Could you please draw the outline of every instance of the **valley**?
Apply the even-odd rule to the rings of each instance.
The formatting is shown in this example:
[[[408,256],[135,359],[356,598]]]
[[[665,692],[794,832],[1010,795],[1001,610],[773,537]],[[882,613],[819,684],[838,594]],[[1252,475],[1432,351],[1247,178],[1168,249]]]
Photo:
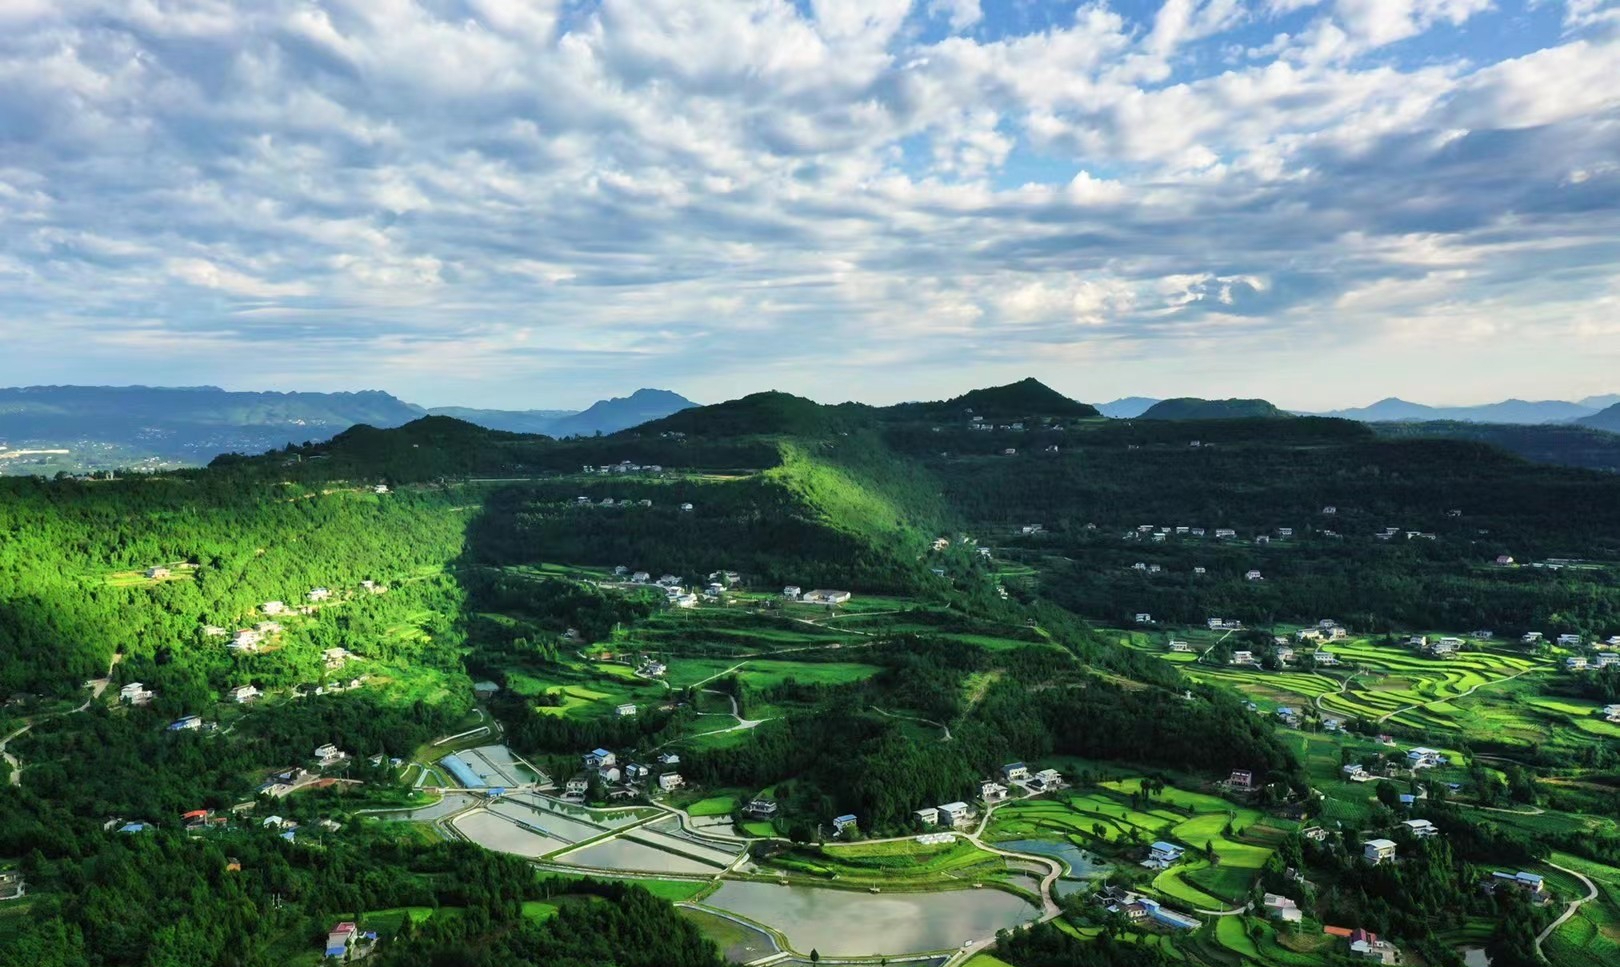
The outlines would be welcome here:
[[[1620,844],[1612,635],[1620,634],[1620,477],[1526,464],[1476,442],[1384,439],[1354,423],[1310,418],[1114,422],[1029,381],[935,404],[824,407],[778,393],[682,412],[612,436],[561,441],[485,430],[442,417],[136,480],[3,480],[0,618],[7,784],[0,787],[0,864],[28,887],[0,905],[0,963],[215,963],[222,929],[246,964],[318,964],[332,923],[357,924],[353,952],[382,965],[562,962],[611,936],[613,963],[912,963],[1285,965],[1352,956],[1350,930],[1368,930],[1409,963],[1459,964],[1466,949],[1489,950],[1493,965],[1599,963],[1620,941]],[[78,715],[86,681],[111,678]]]

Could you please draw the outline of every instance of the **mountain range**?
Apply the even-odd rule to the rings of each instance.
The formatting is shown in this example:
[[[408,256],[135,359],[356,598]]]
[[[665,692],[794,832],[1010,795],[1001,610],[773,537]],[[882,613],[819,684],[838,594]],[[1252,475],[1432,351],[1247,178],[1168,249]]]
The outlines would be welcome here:
[[[696,405],[668,390],[641,389],[627,397],[601,400],[584,410],[498,410],[455,407],[423,408],[382,391],[336,392],[241,392],[212,387],[146,387],[32,386],[0,389],[0,472],[44,474],[122,468],[152,469],[204,464],[222,453],[256,453],[293,443],[324,440],[353,426],[397,427],[429,415],[450,416],[491,429],[559,437],[614,432]]]

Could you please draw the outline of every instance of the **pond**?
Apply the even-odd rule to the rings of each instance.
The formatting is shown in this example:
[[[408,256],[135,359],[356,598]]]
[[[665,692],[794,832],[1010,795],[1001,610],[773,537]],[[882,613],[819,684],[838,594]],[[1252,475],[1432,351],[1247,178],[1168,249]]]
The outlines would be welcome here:
[[[616,828],[634,823],[658,811],[647,807],[631,807],[616,809],[595,809],[563,802],[531,793],[518,793],[507,798],[522,802],[538,810],[568,817],[603,827]]]
[[[703,905],[733,912],[782,931],[795,951],[850,956],[895,955],[960,947],[965,942],[992,936],[1000,929],[1033,920],[1037,910],[1014,894],[992,889],[923,893],[869,893],[810,887],[727,881]]]
[[[1071,879],[1084,879],[1106,874],[1112,867],[1094,855],[1071,843],[1051,840],[1017,840],[993,844],[1002,849],[1052,857],[1063,863],[1066,868],[1065,877]]]
[[[693,857],[720,865],[728,865],[737,858],[738,851],[704,844],[681,838],[649,830],[644,828],[625,834],[630,838],[659,848],[689,855]]]
[[[555,858],[556,862],[601,869],[644,871],[648,872],[712,874],[719,872],[719,864],[712,865],[626,839],[614,839],[595,843]]]
[[[439,802],[424,806],[397,810],[384,810],[366,813],[376,818],[391,821],[430,822],[464,809],[478,801],[477,797],[462,793],[446,793]]]
[[[508,818],[486,811],[475,811],[453,821],[456,828],[475,843],[491,850],[532,858],[566,847],[568,843],[533,832],[520,826]]]
[[[607,829],[534,807],[523,802],[498,800],[489,807],[492,811],[506,818],[534,827],[553,838],[569,843],[573,843],[607,834]]]

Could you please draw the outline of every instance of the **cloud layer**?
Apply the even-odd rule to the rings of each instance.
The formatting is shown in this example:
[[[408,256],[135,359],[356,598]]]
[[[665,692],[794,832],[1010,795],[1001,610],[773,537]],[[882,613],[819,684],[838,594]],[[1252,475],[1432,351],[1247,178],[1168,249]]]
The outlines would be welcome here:
[[[422,403],[569,404],[650,383],[713,399],[774,385],[827,399],[925,397],[1032,372],[1085,399],[1135,392],[1268,395],[1299,407],[1354,402],[1390,393],[1458,399],[1614,391],[1620,335],[1620,9],[1602,0],[1516,5],[1488,0],[1169,0],[1157,7],[985,0],[531,0],[17,0],[0,6],[0,340],[0,382],[212,382],[234,387],[385,388]]]

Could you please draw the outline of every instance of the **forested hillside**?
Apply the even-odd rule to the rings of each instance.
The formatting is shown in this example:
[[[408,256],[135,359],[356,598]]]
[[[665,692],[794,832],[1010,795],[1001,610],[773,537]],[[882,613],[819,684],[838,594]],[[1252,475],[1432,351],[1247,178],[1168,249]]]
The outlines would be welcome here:
[[[878,841],[922,830],[918,809],[968,796],[1009,761],[1058,762],[1098,800],[1138,807],[1167,776],[1199,789],[1153,821],[1199,829],[1199,890],[1250,889],[1262,871],[1215,861],[1275,848],[1293,826],[1246,838],[1219,810],[1305,811],[1321,756],[1213,674],[1238,644],[1269,648],[1271,628],[1332,615],[1370,633],[1406,626],[1599,633],[1620,623],[1620,478],[1533,466],[1477,441],[1387,439],[1354,422],[1319,418],[1105,421],[1035,383],[942,404],[825,407],[778,393],[693,410],[612,437],[560,440],[493,431],[441,416],[137,480],[0,481],[0,664],[10,761],[0,793],[0,861],[22,870],[33,894],[28,918],[0,919],[0,964],[247,965],[294,963],[340,917],[388,923],[380,965],[537,963],[714,964],[718,955],[667,903],[623,885],[586,882],[435,836],[449,828],[367,818],[366,809],[426,804],[447,740],[503,744],[558,781],[576,774],[582,749],[617,749],[646,761],[674,748],[685,784],[666,803],[741,802],[765,789],[781,811],[758,835],[808,850],[846,813]],[[1142,612],[1169,626],[1228,614],[1257,629],[1208,647],[1222,662],[1167,663],[1159,647],[1118,633]],[[1155,826],[1113,834],[1088,820],[1075,839],[1124,868],[1137,868]],[[1024,964],[1101,962],[1040,931],[1007,947]],[[1437,895],[1451,903],[1475,870],[1436,854]],[[1213,795],[1233,769],[1255,777],[1248,806]],[[1613,676],[1570,679],[1567,694],[1589,702]],[[849,601],[807,602],[788,588],[850,590]],[[329,742],[345,753],[330,773],[306,765]],[[1377,909],[1377,916],[1416,939],[1428,928]],[[175,818],[200,810],[219,819],[187,833]],[[1399,721],[1351,723],[1360,732],[1415,728]],[[591,780],[584,801],[606,804],[605,782]],[[1360,874],[1317,858],[1343,884]],[[263,819],[300,823],[290,840]],[[1580,745],[1581,762],[1600,768],[1603,754]],[[119,689],[140,684],[150,695],[124,702]],[[1532,658],[1492,653],[1523,673]]]

